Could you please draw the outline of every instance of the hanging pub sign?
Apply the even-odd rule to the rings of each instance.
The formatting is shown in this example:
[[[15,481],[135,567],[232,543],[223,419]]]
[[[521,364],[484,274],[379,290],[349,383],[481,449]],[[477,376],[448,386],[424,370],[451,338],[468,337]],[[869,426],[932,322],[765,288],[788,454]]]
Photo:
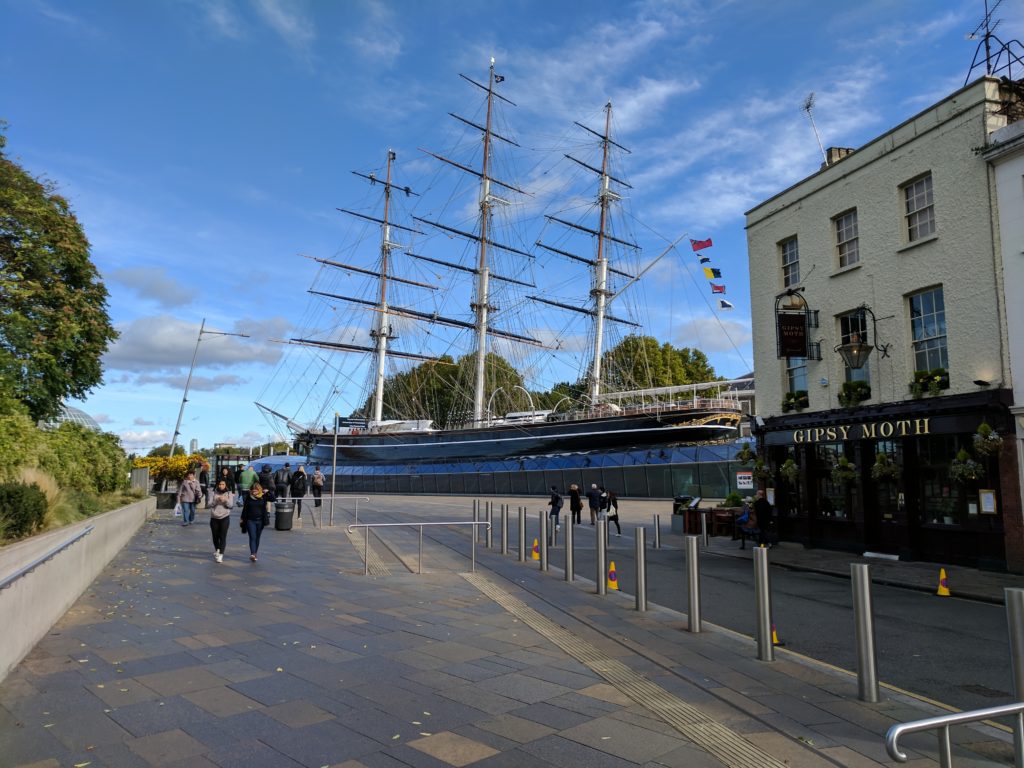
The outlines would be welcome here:
[[[807,315],[805,311],[793,312],[782,312],[777,313],[778,353],[778,358],[787,358],[791,357],[804,358],[808,357],[807,346]]]

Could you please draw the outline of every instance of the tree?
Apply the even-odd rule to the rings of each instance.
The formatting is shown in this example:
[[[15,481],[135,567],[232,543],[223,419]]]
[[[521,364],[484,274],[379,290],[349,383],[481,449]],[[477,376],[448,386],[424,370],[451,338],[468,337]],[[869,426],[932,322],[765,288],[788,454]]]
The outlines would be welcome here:
[[[712,381],[717,377],[705,354],[699,350],[687,347],[677,348],[668,343],[660,344],[654,337],[630,335],[602,356],[603,381],[614,390],[627,390],[679,385]]]
[[[102,381],[101,356],[117,336],[106,310],[107,292],[90,257],[90,245],[67,200],[57,194],[54,182],[35,179],[4,154],[6,125],[0,122],[0,397],[9,396],[24,403],[33,419],[47,419],[57,414],[65,398],[81,398]]]

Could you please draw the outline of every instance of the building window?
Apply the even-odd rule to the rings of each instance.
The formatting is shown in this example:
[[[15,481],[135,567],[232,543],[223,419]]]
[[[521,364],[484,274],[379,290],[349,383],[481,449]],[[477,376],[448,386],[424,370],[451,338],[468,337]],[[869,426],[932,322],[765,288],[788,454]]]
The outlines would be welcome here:
[[[787,364],[788,391],[794,393],[801,391],[807,392],[807,358],[786,358]]]
[[[929,371],[939,368],[948,369],[947,335],[943,291],[942,286],[909,296],[915,370],[920,371]]]
[[[839,257],[839,267],[843,268],[859,262],[859,245],[857,211],[854,209],[833,219],[835,227],[837,252]]]
[[[798,284],[800,279],[798,243],[796,236],[780,242],[779,247],[781,256],[784,282],[784,287],[789,287]]]
[[[932,178],[929,174],[903,187],[907,228],[908,241],[912,242],[933,234],[936,228],[934,212]]]
[[[874,340],[869,340],[867,334],[867,317],[863,311],[855,311],[850,313],[839,316],[840,326],[840,344],[847,344],[855,342],[870,341],[874,344]],[[845,381],[849,382],[856,381],[870,382],[869,365],[866,361],[862,368],[856,369],[845,366]]]

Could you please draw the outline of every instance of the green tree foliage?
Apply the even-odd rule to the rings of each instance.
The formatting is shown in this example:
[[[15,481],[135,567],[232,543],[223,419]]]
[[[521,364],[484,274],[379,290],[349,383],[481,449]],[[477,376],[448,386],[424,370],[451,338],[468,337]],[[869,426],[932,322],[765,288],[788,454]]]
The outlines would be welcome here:
[[[65,199],[56,193],[54,183],[33,178],[3,152],[7,140],[0,122],[0,394],[23,402],[34,420],[54,417],[65,398],[83,396],[102,381],[101,356],[116,336],[106,310],[107,292],[90,258],[90,246],[82,228]]]
[[[654,337],[630,335],[602,356],[602,377],[611,390],[626,390],[679,385],[712,381],[717,377],[705,354],[697,349],[687,347],[677,348],[668,343],[660,344]]]
[[[472,417],[471,393],[475,370],[475,355],[468,354],[455,361],[450,356],[443,356],[436,361],[422,363],[407,371],[391,376],[385,381],[383,419],[431,419],[436,428],[453,428],[466,424]],[[485,359],[485,399],[490,399],[497,389],[502,389],[492,400],[492,413],[499,414],[510,410],[524,410],[528,408],[525,395],[514,387],[523,385],[523,378],[506,359],[490,352]],[[372,415],[372,393],[358,410],[352,413],[353,417],[366,417]]]
[[[10,483],[12,484],[0,484],[0,538],[18,538],[29,535],[43,527],[47,508],[47,498],[37,484]]]

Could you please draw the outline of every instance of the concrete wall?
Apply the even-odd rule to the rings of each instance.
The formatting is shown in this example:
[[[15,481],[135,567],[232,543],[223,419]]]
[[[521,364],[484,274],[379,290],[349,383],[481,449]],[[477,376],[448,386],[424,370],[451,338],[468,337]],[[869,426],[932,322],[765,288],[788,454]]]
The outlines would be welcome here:
[[[774,307],[776,295],[785,290],[778,242],[797,235],[801,281],[809,307],[820,310],[820,328],[811,330],[811,339],[821,341],[823,361],[808,361],[809,412],[839,408],[838,395],[846,374],[842,362],[833,349],[839,342],[838,316],[867,303],[878,319],[878,340],[892,345],[888,359],[875,350],[869,360],[871,398],[866,404],[907,400],[915,368],[907,295],[942,285],[945,302],[951,395],[976,391],[975,379],[1010,382],[1005,320],[1000,316],[1002,275],[998,267],[993,219],[994,197],[988,165],[976,150],[985,146],[990,131],[1006,122],[997,114],[999,91],[997,81],[985,77],[830,166],[753,209],[747,215],[753,337],[759,415],[766,417],[780,415],[783,395],[787,390],[785,360],[776,359]],[[908,244],[900,186],[926,173],[932,173],[937,233]],[[858,212],[860,262],[851,267],[839,268],[832,218],[853,208]]]
[[[72,538],[90,525],[94,526],[94,530],[62,552],[0,591],[0,624],[3,628],[3,641],[0,645],[0,682],[17,665],[64,614],[155,510],[155,499],[151,497],[122,508],[89,519],[0,549],[0,579],[4,578]]]

